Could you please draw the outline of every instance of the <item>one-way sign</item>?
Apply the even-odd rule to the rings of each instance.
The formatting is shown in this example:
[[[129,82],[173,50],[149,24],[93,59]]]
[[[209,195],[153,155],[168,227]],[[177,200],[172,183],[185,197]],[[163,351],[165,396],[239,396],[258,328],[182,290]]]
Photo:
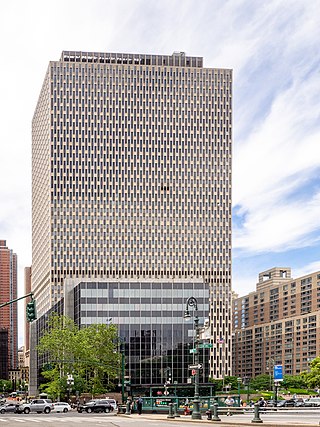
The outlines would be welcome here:
[[[188,367],[190,370],[195,369],[202,369],[202,364],[199,363],[198,365],[188,365]]]

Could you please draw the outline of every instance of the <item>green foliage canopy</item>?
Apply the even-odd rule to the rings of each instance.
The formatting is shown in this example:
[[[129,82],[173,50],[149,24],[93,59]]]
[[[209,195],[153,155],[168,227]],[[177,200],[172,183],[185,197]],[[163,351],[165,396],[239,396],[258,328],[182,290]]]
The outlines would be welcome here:
[[[73,390],[89,392],[94,393],[105,392],[108,387],[114,378],[116,378],[119,371],[120,361],[120,355],[117,351],[118,341],[117,329],[115,325],[94,324],[84,328],[78,329],[77,325],[69,317],[52,314],[48,320],[48,328],[40,340],[38,347],[39,354],[44,356],[47,361],[42,372],[43,376],[47,382],[40,387],[53,397],[66,393],[68,387],[66,379],[68,373],[73,375],[74,381]]]
[[[308,372],[302,372],[302,377],[305,382],[309,388],[313,388],[320,387],[320,357],[317,357],[311,361],[310,364],[310,371]]]

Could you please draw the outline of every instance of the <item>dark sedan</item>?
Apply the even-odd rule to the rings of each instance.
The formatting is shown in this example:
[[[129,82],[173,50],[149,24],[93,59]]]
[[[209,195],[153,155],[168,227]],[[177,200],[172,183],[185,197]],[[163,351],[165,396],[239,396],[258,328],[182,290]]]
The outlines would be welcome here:
[[[84,412],[90,413],[95,412],[95,413],[99,412],[103,412],[107,413],[113,411],[113,407],[108,400],[102,399],[98,400],[92,400],[85,404],[79,406],[78,408],[78,412]]]

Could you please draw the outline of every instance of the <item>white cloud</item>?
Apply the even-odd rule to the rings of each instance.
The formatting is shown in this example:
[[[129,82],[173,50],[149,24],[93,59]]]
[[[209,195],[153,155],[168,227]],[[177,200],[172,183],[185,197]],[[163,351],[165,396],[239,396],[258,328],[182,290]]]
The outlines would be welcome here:
[[[258,277],[259,271],[256,275],[252,274],[250,274],[238,276],[233,280],[233,289],[236,294],[240,297],[249,294],[250,292],[254,292],[256,289],[256,284],[258,280]]]
[[[304,66],[298,69],[296,79],[288,89],[277,95],[267,116],[252,132],[247,138],[235,147],[234,176],[234,204],[238,206],[238,212],[247,218],[240,229],[235,228],[234,246],[254,251],[287,249],[298,244],[309,244],[310,240],[306,236],[320,228],[318,217],[320,209],[320,200],[319,193],[315,193],[307,198],[299,193],[299,188],[312,179],[317,179],[320,166],[320,124],[319,120],[320,74]]]
[[[298,269],[294,269],[292,272],[292,277],[295,278],[303,277],[304,276],[314,272],[320,271],[320,260],[319,260],[308,264]]]

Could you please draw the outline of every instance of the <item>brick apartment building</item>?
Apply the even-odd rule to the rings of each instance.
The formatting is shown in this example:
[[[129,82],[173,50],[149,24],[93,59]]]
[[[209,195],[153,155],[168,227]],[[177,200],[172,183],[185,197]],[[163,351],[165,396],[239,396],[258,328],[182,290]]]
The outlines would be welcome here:
[[[0,378],[4,379],[8,379],[8,370],[17,366],[17,307],[15,303],[1,308],[0,313],[1,348],[0,355]],[[6,240],[0,240],[0,305],[17,297],[17,255],[13,253],[13,251],[6,246]]]
[[[320,323],[320,272],[314,272],[294,280],[291,276],[291,269],[275,267],[259,274],[259,281],[256,286],[256,291],[233,300],[233,374],[245,378],[250,378],[265,373],[272,373],[272,367],[276,364],[283,365],[284,374],[297,375],[302,371],[307,370],[310,361],[319,355],[320,345],[320,335],[319,331]]]

